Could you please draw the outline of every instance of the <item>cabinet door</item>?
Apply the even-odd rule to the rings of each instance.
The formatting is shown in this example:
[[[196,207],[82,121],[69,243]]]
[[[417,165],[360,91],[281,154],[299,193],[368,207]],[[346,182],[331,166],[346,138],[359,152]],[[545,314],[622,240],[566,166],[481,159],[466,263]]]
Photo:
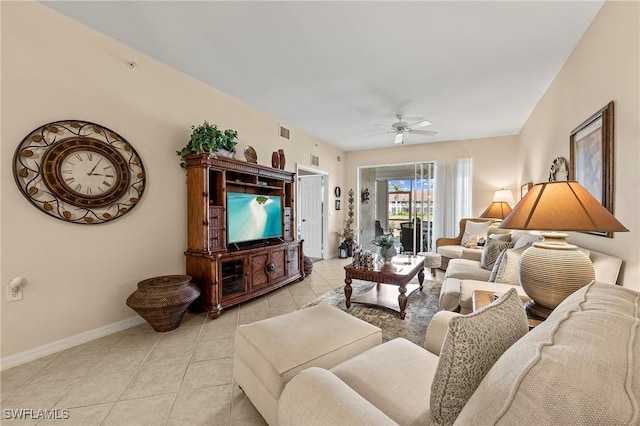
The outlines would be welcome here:
[[[250,256],[250,262],[251,284],[252,289],[258,288],[270,284],[268,267],[269,261],[269,251],[265,251],[260,253],[254,254]]]
[[[298,245],[288,247],[288,260],[287,258],[288,266],[288,276],[292,276],[296,275],[300,273],[299,256],[299,250],[300,250]]]
[[[288,270],[286,260],[286,255],[287,251],[286,247],[271,250],[271,256],[269,269],[271,269],[271,282],[274,283],[280,281],[287,276]]]
[[[221,287],[220,292],[222,300],[232,298],[244,294],[248,291],[245,270],[245,257],[234,257],[220,260],[220,279]]]

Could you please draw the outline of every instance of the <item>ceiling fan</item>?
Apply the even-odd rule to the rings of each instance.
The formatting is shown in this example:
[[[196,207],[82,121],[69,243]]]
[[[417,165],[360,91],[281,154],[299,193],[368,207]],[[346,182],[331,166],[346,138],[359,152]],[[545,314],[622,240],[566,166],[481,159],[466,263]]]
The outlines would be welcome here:
[[[403,144],[404,140],[404,133],[413,133],[415,134],[433,136],[439,133],[435,131],[415,130],[432,124],[431,122],[425,119],[412,123],[404,122],[402,114],[397,114],[396,117],[399,120],[391,125],[391,130],[373,135],[367,136],[368,137],[377,136],[383,134],[391,133],[395,133],[395,137],[394,144]]]

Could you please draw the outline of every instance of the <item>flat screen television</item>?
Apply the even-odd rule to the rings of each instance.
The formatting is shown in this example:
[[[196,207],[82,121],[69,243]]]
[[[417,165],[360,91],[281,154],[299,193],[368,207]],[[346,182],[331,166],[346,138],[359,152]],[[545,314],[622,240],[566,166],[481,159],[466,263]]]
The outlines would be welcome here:
[[[227,218],[228,244],[259,240],[279,237],[283,237],[282,220],[282,202],[280,196],[272,196],[268,195],[227,192]]]

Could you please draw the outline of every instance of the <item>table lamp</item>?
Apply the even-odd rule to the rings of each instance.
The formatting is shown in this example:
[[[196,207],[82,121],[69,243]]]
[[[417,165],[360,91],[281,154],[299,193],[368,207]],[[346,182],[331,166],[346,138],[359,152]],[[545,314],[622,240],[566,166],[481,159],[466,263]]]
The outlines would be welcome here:
[[[557,181],[535,185],[500,224],[500,228],[513,229],[547,231],[621,232],[628,230],[581,185],[574,181]],[[525,307],[528,313],[545,319],[559,303],[572,293],[595,279],[594,269],[589,257],[575,246],[567,243],[568,234],[555,232],[547,233],[543,232],[544,241],[535,243],[521,255],[519,275],[521,285],[528,296],[532,299]]]
[[[512,211],[511,207],[515,202],[511,191],[503,189],[495,192],[493,200],[491,204],[487,208],[479,217],[484,218],[490,218],[502,220]]]

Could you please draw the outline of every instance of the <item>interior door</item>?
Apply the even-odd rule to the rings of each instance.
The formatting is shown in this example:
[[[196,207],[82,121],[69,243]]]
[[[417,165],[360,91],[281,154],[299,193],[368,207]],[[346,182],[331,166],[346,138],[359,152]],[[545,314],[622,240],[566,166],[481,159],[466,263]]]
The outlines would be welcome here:
[[[323,184],[323,175],[306,175],[298,177],[299,209],[301,232],[301,237],[304,241],[304,254],[312,258],[322,258],[322,240],[323,208],[322,204],[323,196],[322,192]]]

